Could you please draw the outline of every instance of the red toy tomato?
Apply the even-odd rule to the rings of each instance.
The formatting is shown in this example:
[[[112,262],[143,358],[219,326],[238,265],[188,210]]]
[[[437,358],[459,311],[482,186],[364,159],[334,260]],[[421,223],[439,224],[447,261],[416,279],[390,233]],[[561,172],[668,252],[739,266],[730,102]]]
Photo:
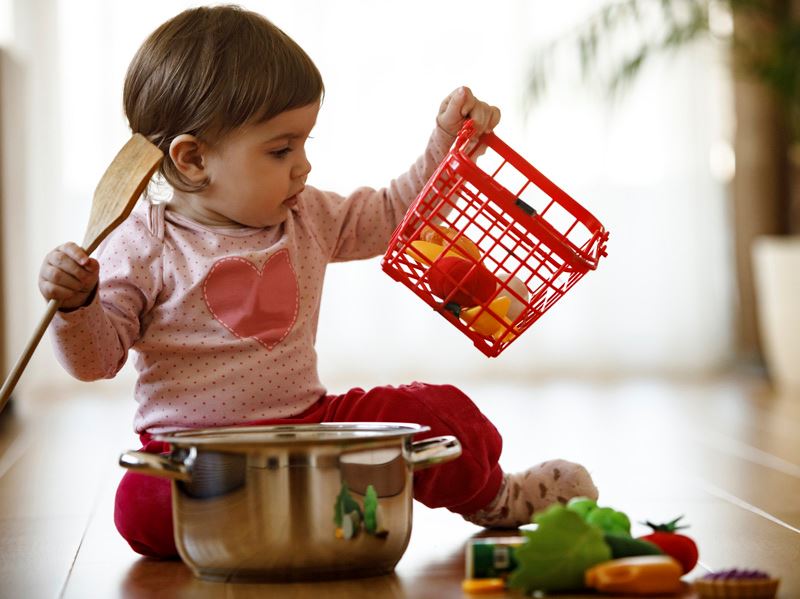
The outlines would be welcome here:
[[[675,532],[686,526],[678,526],[678,522],[683,516],[665,524],[654,524],[648,521],[645,524],[653,529],[653,533],[639,538],[643,540],[648,541],[656,545],[667,555],[677,560],[682,566],[683,574],[687,573],[694,568],[698,560],[698,549],[696,543],[689,537]]]
[[[442,256],[430,268],[428,272],[428,279],[433,293],[446,301],[455,303],[463,307],[469,307],[484,304],[494,295],[497,287],[497,282],[493,274],[480,264],[454,256]]]

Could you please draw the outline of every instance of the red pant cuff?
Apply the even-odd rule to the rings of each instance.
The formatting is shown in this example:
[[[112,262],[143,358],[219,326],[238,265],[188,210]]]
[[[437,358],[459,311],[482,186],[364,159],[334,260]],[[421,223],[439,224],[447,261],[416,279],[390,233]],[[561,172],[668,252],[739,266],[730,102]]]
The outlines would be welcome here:
[[[447,508],[451,511],[463,515],[467,515],[472,514],[488,506],[496,497],[500,490],[503,479],[503,472],[499,465],[495,465],[489,476],[488,480],[482,489],[467,502]]]

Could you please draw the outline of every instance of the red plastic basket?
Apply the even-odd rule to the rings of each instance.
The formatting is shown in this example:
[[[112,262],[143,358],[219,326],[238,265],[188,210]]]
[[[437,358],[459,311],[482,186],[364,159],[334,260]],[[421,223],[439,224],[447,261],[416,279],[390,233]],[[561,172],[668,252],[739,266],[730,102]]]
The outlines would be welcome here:
[[[382,262],[382,269],[394,279],[404,284],[472,340],[476,347],[488,357],[497,356],[536,321],[605,256],[608,233],[594,216],[492,133],[484,134],[475,148],[470,140],[474,125],[468,120],[451,149],[411,206],[393,235]]]

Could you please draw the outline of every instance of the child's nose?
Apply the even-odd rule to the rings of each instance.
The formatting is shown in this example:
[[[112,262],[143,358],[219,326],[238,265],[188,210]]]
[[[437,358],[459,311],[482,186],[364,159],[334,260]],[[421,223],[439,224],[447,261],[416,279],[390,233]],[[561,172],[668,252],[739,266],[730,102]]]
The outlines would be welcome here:
[[[305,155],[303,155],[302,159],[292,170],[292,177],[296,179],[297,178],[301,178],[307,176],[311,170],[311,165],[309,161]]]

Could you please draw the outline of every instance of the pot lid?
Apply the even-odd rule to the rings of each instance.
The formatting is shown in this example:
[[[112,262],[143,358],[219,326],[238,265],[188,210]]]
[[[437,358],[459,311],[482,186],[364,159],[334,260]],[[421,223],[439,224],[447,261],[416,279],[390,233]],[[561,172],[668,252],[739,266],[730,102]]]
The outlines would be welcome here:
[[[156,440],[182,446],[202,446],[274,444],[342,443],[340,442],[379,440],[409,436],[430,430],[430,427],[412,423],[358,422],[330,423],[293,425],[246,426],[195,429],[154,435]]]

